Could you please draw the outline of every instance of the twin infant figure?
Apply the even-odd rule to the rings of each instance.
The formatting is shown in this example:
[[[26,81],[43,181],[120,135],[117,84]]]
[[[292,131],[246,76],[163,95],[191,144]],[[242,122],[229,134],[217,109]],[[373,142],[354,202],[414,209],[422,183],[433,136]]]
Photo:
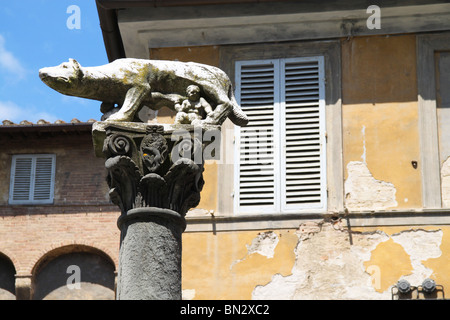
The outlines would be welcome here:
[[[177,112],[175,119],[175,124],[194,124],[192,125],[200,124],[200,121],[205,118],[213,111],[211,106],[204,98],[200,96],[200,88],[195,85],[189,85],[186,90],[187,98],[181,104],[179,103],[175,104],[175,109]]]

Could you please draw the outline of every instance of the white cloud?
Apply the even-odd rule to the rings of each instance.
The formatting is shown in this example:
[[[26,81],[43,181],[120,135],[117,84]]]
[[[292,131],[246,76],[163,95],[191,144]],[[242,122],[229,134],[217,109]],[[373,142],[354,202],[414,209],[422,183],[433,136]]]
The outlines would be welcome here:
[[[14,55],[14,54],[8,51],[5,46],[5,41],[4,37],[0,34],[0,69],[3,69],[7,71],[7,72],[17,76],[19,79],[24,78],[26,73],[26,69],[24,68],[20,62]]]
[[[1,121],[5,120],[9,120],[15,123],[19,123],[23,120],[27,120],[31,122],[36,123],[38,120],[43,119],[50,122],[54,122],[59,118],[46,112],[38,112],[33,108],[23,108],[19,106],[13,102],[9,101],[0,101],[0,124],[1,126]]]
[[[13,121],[18,119],[23,112],[17,105],[12,102],[9,101],[3,102],[0,101],[0,119],[3,120],[9,120]]]

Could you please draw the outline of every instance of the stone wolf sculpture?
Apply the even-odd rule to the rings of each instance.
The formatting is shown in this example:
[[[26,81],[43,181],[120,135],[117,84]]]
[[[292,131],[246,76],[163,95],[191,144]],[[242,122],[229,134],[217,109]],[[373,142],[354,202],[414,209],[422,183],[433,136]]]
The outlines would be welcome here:
[[[196,85],[200,88],[202,96],[213,106],[213,111],[203,120],[205,124],[221,125],[229,117],[232,122],[239,126],[247,126],[248,120],[235,99],[231,82],[228,76],[218,68],[198,63],[158,60],[152,60],[123,58],[102,66],[92,67],[82,67],[76,60],[72,59],[58,66],[40,69],[39,74],[42,81],[53,89],[63,94],[101,101],[102,102],[121,106],[119,111],[111,115],[106,121],[133,121],[136,114],[144,105],[156,111],[164,105],[173,109],[174,105],[184,99],[186,88],[191,85]]]

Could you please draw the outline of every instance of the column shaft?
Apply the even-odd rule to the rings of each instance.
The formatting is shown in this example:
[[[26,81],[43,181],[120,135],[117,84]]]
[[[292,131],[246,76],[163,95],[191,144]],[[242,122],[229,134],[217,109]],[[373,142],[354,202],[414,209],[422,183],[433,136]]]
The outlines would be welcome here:
[[[182,234],[186,227],[184,218],[176,212],[168,209],[149,207],[129,210],[127,214],[119,218],[118,224],[121,231],[121,241],[117,293],[117,300],[181,300],[181,268]]]

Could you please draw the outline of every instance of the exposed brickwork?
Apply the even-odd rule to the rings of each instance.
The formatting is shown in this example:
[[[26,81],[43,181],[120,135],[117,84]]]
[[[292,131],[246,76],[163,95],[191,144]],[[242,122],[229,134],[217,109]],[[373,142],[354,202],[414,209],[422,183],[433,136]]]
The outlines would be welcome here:
[[[120,234],[116,224],[118,214],[114,212],[105,212],[103,213],[94,213],[34,215],[25,215],[9,216],[0,218],[0,251],[8,255],[15,265],[17,274],[32,274],[33,269],[38,262],[48,253],[57,248],[75,244],[88,246],[99,249],[108,255],[115,263],[117,268]]]
[[[89,205],[109,205],[108,187],[105,182],[106,172],[104,168],[104,160],[95,157],[92,145],[91,131],[85,130],[77,133],[65,134],[61,133],[29,134],[25,135],[17,134],[11,137],[5,135],[1,135],[0,142],[1,149],[0,154],[0,161],[3,165],[0,174],[0,180],[6,182],[1,187],[1,194],[0,205],[8,205],[10,171],[12,154],[28,154],[47,153],[56,154],[56,173],[54,205],[68,205],[72,206]]]
[[[18,276],[32,274],[37,263],[53,250],[69,245],[82,245],[95,248],[105,253],[117,265],[119,248],[120,234],[116,224],[119,213],[118,209],[110,203],[103,159],[95,158],[89,125],[76,130],[36,130],[10,133],[6,130],[0,131],[0,252],[6,255],[14,264]],[[12,206],[8,204],[11,164],[12,154],[41,154],[43,153],[56,154],[56,170],[54,204],[38,206]]]

